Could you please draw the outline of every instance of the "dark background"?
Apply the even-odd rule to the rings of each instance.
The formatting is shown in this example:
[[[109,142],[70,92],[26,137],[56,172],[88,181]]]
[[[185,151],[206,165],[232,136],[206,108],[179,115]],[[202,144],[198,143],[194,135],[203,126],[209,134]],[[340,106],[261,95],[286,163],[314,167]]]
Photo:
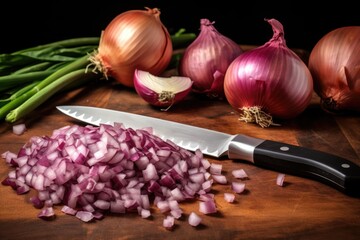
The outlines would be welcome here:
[[[91,1],[75,0],[45,1],[7,1],[6,7],[2,7],[2,12],[0,16],[1,27],[0,46],[0,53],[7,53],[24,48],[69,38],[95,36],[100,36],[100,33],[115,16],[127,10],[138,9],[142,10],[146,7],[158,7],[161,12],[161,20],[172,34],[180,28],[186,28],[188,32],[199,33],[200,18],[207,18],[211,21],[215,21],[215,26],[219,32],[240,44],[261,45],[268,41],[272,36],[272,30],[270,25],[263,19],[267,18],[275,18],[283,24],[288,48],[301,48],[310,51],[321,37],[328,32],[336,28],[349,25],[360,25],[360,16],[358,7],[345,1],[340,1],[336,4],[324,3],[310,3],[295,1],[288,1],[284,3],[277,1],[257,1],[215,0],[209,1],[141,0],[109,0]]]

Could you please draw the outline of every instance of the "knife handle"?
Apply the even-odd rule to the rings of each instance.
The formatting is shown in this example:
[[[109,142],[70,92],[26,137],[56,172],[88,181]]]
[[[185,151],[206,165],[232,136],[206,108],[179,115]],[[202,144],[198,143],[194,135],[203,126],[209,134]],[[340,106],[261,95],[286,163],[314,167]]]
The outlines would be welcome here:
[[[260,139],[242,135],[236,135],[229,144],[228,155],[231,160],[240,159],[249,161],[257,166],[281,172],[313,179],[333,187],[348,195],[355,196],[360,196],[360,166],[351,161],[332,154],[299,146],[268,140]]]

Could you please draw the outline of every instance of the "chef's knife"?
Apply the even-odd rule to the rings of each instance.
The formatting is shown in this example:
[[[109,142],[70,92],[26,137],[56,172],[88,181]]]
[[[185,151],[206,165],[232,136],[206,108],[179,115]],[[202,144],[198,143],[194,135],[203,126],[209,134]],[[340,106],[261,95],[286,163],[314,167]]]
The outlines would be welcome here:
[[[126,127],[136,129],[147,127],[153,128],[154,134],[165,140],[168,139],[180,146],[191,151],[199,149],[206,155],[218,158],[223,157],[235,160],[241,160],[248,161],[257,166],[284,173],[305,177],[319,181],[329,185],[351,196],[360,196],[360,166],[349,160],[327,153],[299,146],[268,140],[256,138],[240,134],[232,135],[203,128],[141,115],[113,110],[109,109],[86,106],[58,106],[57,109],[66,114],[74,118],[93,125],[121,123]]]

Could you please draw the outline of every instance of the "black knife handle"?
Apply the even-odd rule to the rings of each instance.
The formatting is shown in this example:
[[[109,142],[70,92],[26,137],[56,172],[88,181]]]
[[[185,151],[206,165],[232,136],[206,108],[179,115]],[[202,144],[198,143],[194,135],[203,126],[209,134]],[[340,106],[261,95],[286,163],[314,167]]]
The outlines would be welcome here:
[[[360,166],[351,161],[335,155],[316,150],[274,141],[259,139],[241,135],[237,135],[229,145],[228,156],[232,159],[241,159],[249,161],[257,166],[284,173],[310,178],[326,184],[335,188],[348,195],[355,196],[360,196]]]

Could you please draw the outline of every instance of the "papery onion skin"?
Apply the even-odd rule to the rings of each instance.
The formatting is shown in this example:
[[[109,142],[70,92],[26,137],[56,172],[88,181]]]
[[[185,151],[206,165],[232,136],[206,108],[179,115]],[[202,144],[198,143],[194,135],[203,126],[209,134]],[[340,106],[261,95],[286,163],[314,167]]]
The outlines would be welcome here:
[[[112,77],[120,83],[128,87],[134,87],[133,79],[134,71],[137,68],[151,73],[157,75],[163,72],[169,64],[171,59],[173,50],[171,37],[167,29],[160,20],[160,11],[156,8],[146,8],[146,10],[130,10],[122,13],[117,16],[110,22],[102,33],[99,45],[98,52],[94,57],[92,61],[99,66],[101,72],[107,77]]]
[[[243,52],[242,48],[236,43],[234,41],[218,32],[213,25],[215,22],[211,22],[207,19],[201,19],[200,24],[200,32],[197,38],[186,48],[182,58],[181,59],[178,68],[180,75],[189,77],[194,81],[193,88],[192,88],[194,92],[204,94],[212,98],[225,98],[223,86],[225,73],[228,67],[233,60]]]
[[[314,81],[314,90],[321,99],[321,105],[324,110],[334,113],[349,111],[360,111],[360,26],[347,26],[335,29],[324,35],[317,43],[312,50],[309,57],[308,66]]]
[[[272,124],[272,117],[282,119],[290,119],[295,117],[305,110],[309,104],[312,97],[313,87],[313,81],[309,70],[304,62],[290,49],[286,45],[283,28],[282,24],[275,19],[266,20],[271,24],[274,32],[273,36],[268,42],[261,46],[243,53],[234,60],[229,67],[226,73],[224,83],[225,95],[230,105],[237,111],[242,112],[244,108],[258,107],[263,111],[270,116],[269,124],[259,125],[266,128]]]
[[[134,75],[134,86],[137,94],[150,104],[156,107],[167,107],[163,110],[168,110],[168,108],[181,101],[190,93],[193,82],[190,78],[181,76],[163,77],[154,76],[148,72],[136,69]]]

